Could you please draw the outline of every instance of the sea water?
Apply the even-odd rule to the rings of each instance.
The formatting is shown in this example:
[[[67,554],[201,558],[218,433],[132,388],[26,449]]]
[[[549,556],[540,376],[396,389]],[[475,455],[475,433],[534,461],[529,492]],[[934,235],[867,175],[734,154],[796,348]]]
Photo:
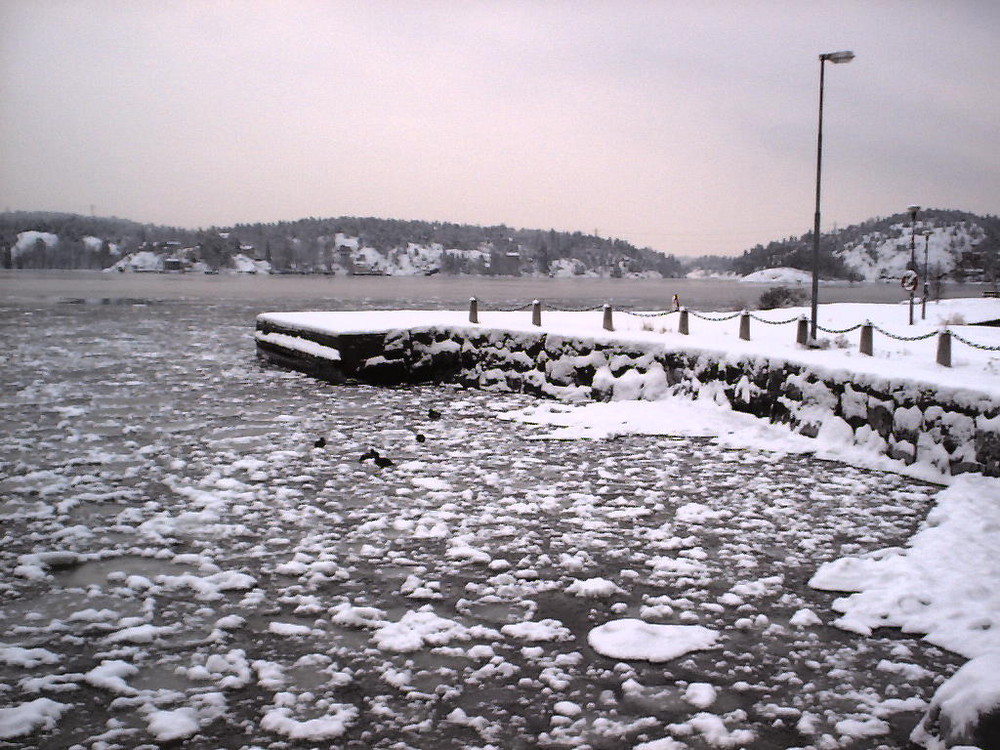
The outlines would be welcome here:
[[[41,697],[60,705],[51,726],[11,740],[18,747],[129,747],[170,742],[170,718],[188,747],[284,747],[288,741],[336,747],[628,747],[668,737],[691,746],[900,748],[936,685],[959,660],[909,635],[887,630],[866,638],[832,627],[834,595],[809,589],[805,582],[825,560],[904,544],[931,505],[934,486],[809,458],[721,448],[708,439],[635,436],[603,441],[543,441],[543,430],[496,419],[497,413],[529,404],[528,396],[434,387],[334,386],[260,364],[254,355],[253,320],[257,312],[279,309],[454,306],[473,293],[502,307],[539,297],[577,306],[612,296],[649,309],[675,292],[717,309],[738,304],[738,285],[589,281],[180,277],[79,274],[10,275],[3,277],[0,490],[0,710],[20,711]],[[606,622],[625,618],[714,629],[719,645],[664,663],[610,660],[589,647],[588,633]]]

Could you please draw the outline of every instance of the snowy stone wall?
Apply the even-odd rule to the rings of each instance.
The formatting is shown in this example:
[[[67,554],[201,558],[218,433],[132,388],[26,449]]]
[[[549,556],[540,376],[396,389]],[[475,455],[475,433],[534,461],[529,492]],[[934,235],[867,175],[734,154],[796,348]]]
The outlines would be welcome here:
[[[431,327],[375,333],[330,334],[284,328],[264,319],[258,322],[257,347],[264,359],[335,382],[352,379],[381,384],[447,381],[484,389],[516,391],[569,401],[657,399],[667,394],[711,397],[737,410],[789,425],[802,434],[851,443],[898,460],[935,465],[942,474],[975,471],[1000,477],[1000,403],[985,394],[873,377],[845,371],[822,372],[776,358],[734,357],[625,341],[611,343],[546,333],[461,327],[449,328]],[[289,337],[304,342],[290,345]]]

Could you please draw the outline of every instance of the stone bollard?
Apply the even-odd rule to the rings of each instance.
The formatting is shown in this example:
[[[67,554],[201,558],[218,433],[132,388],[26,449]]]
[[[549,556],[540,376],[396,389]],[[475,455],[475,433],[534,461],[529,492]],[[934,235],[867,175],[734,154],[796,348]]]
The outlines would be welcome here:
[[[873,356],[873,327],[870,321],[865,321],[861,327],[860,340],[860,353],[869,356]]]
[[[740,319],[739,338],[748,341],[750,340],[750,315],[746,310],[741,313]]]
[[[796,343],[801,346],[806,346],[808,341],[808,326],[809,320],[804,316],[800,316],[797,322]]]
[[[685,335],[689,335],[689,324],[688,311],[682,307],[679,313],[678,333]]]
[[[945,329],[939,332],[937,354],[937,363],[945,367],[951,367],[951,335],[949,330]]]
[[[532,302],[532,324],[536,326],[541,326],[541,302],[537,299]]]
[[[469,301],[469,322],[474,323],[479,323],[478,314],[478,301],[476,297],[471,297]]]
[[[614,329],[612,317],[612,306],[609,304],[603,304],[603,328],[609,331],[613,331]]]

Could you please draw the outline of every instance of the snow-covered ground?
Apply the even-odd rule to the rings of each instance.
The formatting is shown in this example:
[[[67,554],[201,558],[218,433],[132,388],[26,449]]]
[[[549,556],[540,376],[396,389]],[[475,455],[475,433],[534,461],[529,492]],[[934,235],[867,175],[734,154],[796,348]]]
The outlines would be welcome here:
[[[140,305],[23,305],[3,310],[7,356],[0,399],[8,448],[0,459],[0,735],[15,746],[66,747],[130,746],[263,747],[279,742],[356,748],[635,747],[650,750],[730,747],[901,748],[936,692],[965,711],[996,674],[980,665],[995,654],[1000,576],[992,551],[1000,517],[998,481],[962,476],[946,487],[815,458],[837,449],[705,402],[577,405],[538,402],[522,396],[437,388],[334,387],[254,363],[250,307],[218,301],[209,307],[153,301]],[[796,350],[793,326],[754,326],[754,341],[739,343],[735,323],[692,322],[692,337],[657,330],[676,322],[615,314],[620,334],[737,351],[743,346],[840,367],[871,366],[888,375],[925,378],[916,349],[870,360],[846,349]],[[997,360],[964,363],[956,342],[956,367],[938,374],[990,393]],[[600,326],[600,315],[544,313],[546,327]],[[386,322],[417,324],[412,314],[364,312],[359,328]],[[990,317],[976,300],[934,313]],[[824,310],[820,323],[831,328],[858,310]],[[990,329],[972,329],[967,338],[997,343]],[[465,314],[439,312],[424,319],[461,320]]]

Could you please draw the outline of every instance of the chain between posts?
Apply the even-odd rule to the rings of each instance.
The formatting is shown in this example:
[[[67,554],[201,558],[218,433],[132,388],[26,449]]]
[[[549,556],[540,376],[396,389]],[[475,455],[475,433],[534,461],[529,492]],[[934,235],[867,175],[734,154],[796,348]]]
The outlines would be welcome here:
[[[688,309],[689,314],[699,319],[714,322],[722,322],[734,319],[743,314],[743,311],[739,311],[726,316],[714,317],[704,315]]]
[[[571,308],[557,307],[550,304],[546,306],[548,310],[562,312],[591,312],[603,310],[604,306],[602,303],[602,305],[580,308]]]
[[[860,328],[865,324],[860,323],[853,326],[843,329],[829,329],[821,326],[817,324],[817,329],[826,333],[831,334],[845,334],[851,332]]]
[[[619,310],[624,314],[640,318],[650,318],[663,317],[680,312],[677,310],[673,310],[651,313],[641,313],[628,310]]]
[[[992,346],[975,343],[966,339],[953,331],[948,330],[952,338],[957,340],[966,345],[976,349],[987,351],[1000,351],[1000,345],[996,346]]]
[[[799,321],[800,316],[796,316],[788,319],[775,321],[760,317],[752,313],[748,313],[750,318],[759,322],[771,325],[783,325]]]
[[[878,326],[873,326],[874,330],[892,339],[905,342],[913,342],[928,339],[935,336],[940,332],[934,331],[921,335],[909,337],[901,336],[893,334],[885,330]]]

